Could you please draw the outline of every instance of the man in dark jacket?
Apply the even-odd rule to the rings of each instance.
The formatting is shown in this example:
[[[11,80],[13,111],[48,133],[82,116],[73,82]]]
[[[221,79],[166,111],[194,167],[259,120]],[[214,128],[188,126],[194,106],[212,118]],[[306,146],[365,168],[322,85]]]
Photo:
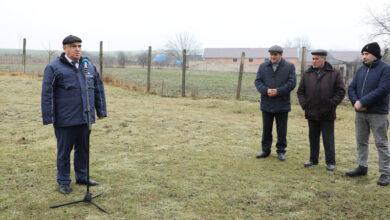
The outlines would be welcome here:
[[[53,124],[55,133],[57,140],[57,181],[60,186],[59,191],[64,194],[70,193],[70,153],[73,148],[75,149],[74,158],[74,164],[76,183],[81,184],[97,185],[99,183],[91,179],[87,184],[87,167],[89,130],[88,125],[88,120],[86,111],[87,107],[87,99],[83,69],[81,53],[81,39],[75,36],[69,35],[63,41],[63,47],[64,53],[59,57],[46,66],[42,86],[42,116],[44,125]],[[87,77],[89,100],[91,116],[91,122],[94,123],[95,119],[95,108],[97,113],[98,118],[101,119],[107,116],[105,96],[103,84],[94,64],[88,63],[88,72]]]
[[[310,146],[310,160],[303,165],[307,167],[318,164],[319,153],[320,149],[320,136],[322,132],[323,143],[325,151],[325,155],[327,166],[327,170],[332,171],[335,169],[335,154],[334,131],[334,121],[336,117],[336,107],[343,99],[345,95],[345,89],[342,75],[339,70],[336,70],[326,61],[327,51],[323,50],[314,50],[312,53],[312,66],[306,70],[301,79],[297,93],[300,105],[305,112],[305,117],[308,121]]]
[[[271,152],[272,140],[272,130],[274,118],[276,119],[277,135],[277,141],[276,146],[279,160],[284,161],[287,144],[286,136],[287,134],[287,129],[288,113],[291,109],[290,98],[290,94],[296,85],[296,77],[294,65],[282,58],[283,50],[280,46],[274,45],[269,50],[270,56],[270,60],[263,63],[259,67],[254,84],[261,95],[261,105],[263,126],[262,141],[262,152],[255,157],[258,158],[265,158],[269,156]]]
[[[356,111],[355,120],[358,161],[357,159],[358,167],[345,173],[351,177],[367,175],[369,147],[369,140],[370,130],[372,131],[379,156],[379,171],[381,174],[377,184],[385,186],[390,183],[390,152],[387,135],[389,123],[388,119],[389,107],[390,77],[390,66],[381,60],[380,46],[375,42],[365,45],[362,50],[363,60],[364,65],[359,68],[355,76],[348,89],[349,98]]]

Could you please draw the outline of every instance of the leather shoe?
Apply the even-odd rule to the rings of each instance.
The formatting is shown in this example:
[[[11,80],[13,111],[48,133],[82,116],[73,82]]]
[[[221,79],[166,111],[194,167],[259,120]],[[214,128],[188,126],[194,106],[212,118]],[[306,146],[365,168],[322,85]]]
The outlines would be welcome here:
[[[326,169],[329,171],[334,171],[335,167],[336,166],[332,164],[328,164]]]
[[[368,168],[360,165],[358,167],[352,170],[346,172],[346,175],[350,177],[363,176],[367,175],[367,172]]]
[[[285,161],[286,159],[285,153],[281,152],[278,152],[278,159],[281,161]]]
[[[62,184],[60,185],[59,186],[59,192],[63,194],[69,194],[71,190],[69,184]]]
[[[318,163],[318,162],[309,161],[305,163],[304,162],[304,167],[309,167],[315,165],[319,164]]]
[[[270,154],[270,152],[266,153],[268,152],[262,152],[256,156],[257,159],[261,158],[265,158],[269,156]]]
[[[379,179],[377,183],[378,185],[385,186],[389,185],[390,181],[390,175],[388,175],[382,174]]]
[[[98,182],[91,179],[89,179],[89,183],[88,185],[91,186],[95,186],[100,184]],[[87,185],[87,180],[76,180],[76,184],[78,184]]]

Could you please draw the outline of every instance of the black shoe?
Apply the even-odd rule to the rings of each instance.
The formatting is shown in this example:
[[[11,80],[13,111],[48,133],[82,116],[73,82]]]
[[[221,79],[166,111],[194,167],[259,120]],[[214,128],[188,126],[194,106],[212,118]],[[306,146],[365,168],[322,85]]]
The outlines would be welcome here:
[[[59,192],[63,194],[69,194],[71,190],[69,184],[62,184],[60,185],[59,186]]]
[[[285,161],[286,159],[285,153],[281,152],[278,152],[278,159],[281,161]]]
[[[98,182],[91,179],[89,181],[89,186],[95,186],[100,184]],[[76,184],[78,184],[87,185],[87,180],[76,180]]]
[[[305,163],[304,162],[304,167],[309,167],[315,165],[319,164],[318,163],[318,162],[309,161]]]
[[[270,152],[266,153],[268,152],[262,152],[256,156],[257,159],[261,158],[265,158],[269,156],[270,154]]]
[[[385,186],[389,185],[390,181],[390,175],[388,175],[382,174],[379,179],[377,183],[378,185]]]
[[[346,172],[346,175],[350,177],[363,176],[367,175],[367,172],[368,168],[360,165],[358,167],[352,170]]]
[[[326,169],[329,171],[334,171],[335,167],[336,166],[332,164],[328,164]]]

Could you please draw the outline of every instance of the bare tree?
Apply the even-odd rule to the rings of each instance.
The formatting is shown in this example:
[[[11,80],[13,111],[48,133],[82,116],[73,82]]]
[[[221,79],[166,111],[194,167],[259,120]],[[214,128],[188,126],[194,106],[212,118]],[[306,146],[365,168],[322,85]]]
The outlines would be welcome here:
[[[173,56],[178,60],[182,61],[182,52],[185,48],[187,55],[190,55],[195,54],[199,51],[200,45],[194,36],[190,34],[185,32],[180,32],[182,33],[178,33],[167,42],[165,46],[166,47],[166,51],[169,55]]]
[[[308,37],[304,36],[299,36],[291,40],[287,40],[283,45],[283,46],[288,48],[295,47],[299,48],[306,47],[306,49],[310,50],[312,47],[312,46]]]
[[[148,62],[148,51],[144,51],[142,52],[137,55],[136,54],[137,63],[138,65],[142,65],[142,67],[143,69]]]
[[[386,46],[384,47],[389,47],[390,45],[390,4],[388,4],[383,7],[383,11],[379,12],[375,12],[370,9],[368,9],[368,11],[370,15],[369,21],[367,23],[373,27],[373,31],[370,35],[369,38],[372,40],[377,39],[381,41]]]
[[[121,52],[118,52],[117,58],[119,66],[122,67],[124,67],[126,63],[126,56],[124,52],[123,51],[119,51]]]
[[[48,54],[48,63],[50,63],[52,59],[52,58],[56,53],[58,51],[52,50],[51,49],[50,42],[47,49],[44,45],[44,47],[45,49]]]

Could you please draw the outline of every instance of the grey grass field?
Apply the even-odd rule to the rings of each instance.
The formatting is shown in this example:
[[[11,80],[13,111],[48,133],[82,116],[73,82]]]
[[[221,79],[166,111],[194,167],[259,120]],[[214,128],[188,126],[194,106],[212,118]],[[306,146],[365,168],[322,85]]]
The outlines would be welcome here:
[[[375,184],[379,176],[377,162],[378,158],[373,139],[370,139],[369,173],[366,177],[346,178],[344,172],[356,166],[356,156],[354,128],[354,110],[348,105],[342,105],[338,108],[335,126],[336,134],[336,170],[332,172],[326,171],[323,148],[320,155],[320,165],[305,169],[302,164],[309,159],[308,131],[307,123],[299,106],[294,104],[289,115],[287,161],[281,162],[277,159],[274,146],[271,156],[263,161],[254,158],[261,149],[261,116],[257,102],[215,99],[169,98],[106,85],[107,104],[109,117],[94,124],[91,139],[91,177],[102,184],[90,188],[92,194],[105,193],[93,201],[110,211],[110,216],[90,205],[83,203],[50,210],[51,205],[82,199],[85,192],[85,187],[71,183],[72,192],[68,195],[59,194],[56,179],[56,142],[52,126],[42,126],[40,107],[41,78],[17,76],[3,73],[0,77],[0,147],[0,219],[390,219],[390,186],[382,187]]]

